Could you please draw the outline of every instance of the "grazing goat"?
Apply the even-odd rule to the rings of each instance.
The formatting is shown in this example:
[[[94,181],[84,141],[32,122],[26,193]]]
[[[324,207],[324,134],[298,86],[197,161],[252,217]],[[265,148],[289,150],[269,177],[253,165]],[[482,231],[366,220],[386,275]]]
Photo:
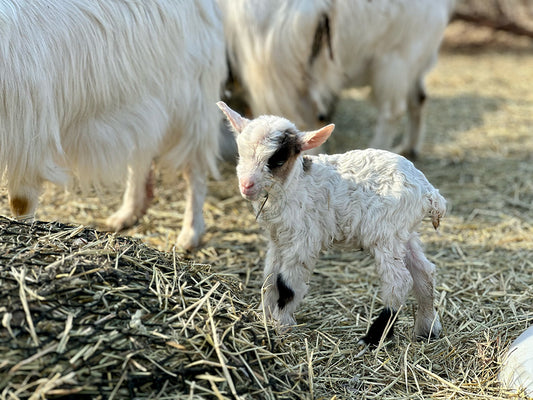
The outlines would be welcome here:
[[[407,110],[409,129],[397,151],[415,158],[423,140],[423,106],[425,98],[424,77],[436,60],[439,45],[456,0],[293,0],[218,0],[223,13],[226,40],[232,75],[244,88],[252,114],[283,115],[297,125],[310,129],[330,117],[335,101],[343,88],[369,85],[378,111],[374,137],[369,147],[392,149],[397,121]]]
[[[226,76],[225,48],[220,10],[214,0],[150,0],[144,1],[110,0],[5,0],[0,5],[0,169],[6,177],[11,210],[17,216],[34,215],[43,181],[65,184],[70,174],[77,176],[82,185],[112,184],[123,181],[127,170],[127,182],[122,207],[108,219],[108,225],[118,231],[133,224],[145,213],[152,196],[151,166],[154,159],[173,168],[183,170],[187,185],[186,208],[178,245],[189,248],[199,244],[204,228],[202,212],[208,171],[217,176],[218,127],[219,115],[215,104]]]
[[[378,343],[388,323],[393,324],[397,310],[405,301],[412,286],[418,305],[415,326],[415,337],[439,337],[441,325],[434,307],[434,265],[425,258],[416,228],[425,216],[431,216],[434,228],[438,227],[440,218],[445,215],[445,200],[412,163],[403,157],[384,150],[356,150],[336,155],[302,156],[302,152],[323,144],[334,130],[332,124],[312,132],[299,132],[293,123],[284,118],[273,116],[261,116],[253,120],[245,119],[222,102],[218,106],[223,110],[236,134],[239,156],[237,171],[241,195],[251,202],[259,222],[266,230],[269,241],[264,273],[266,291],[263,306],[265,313],[284,325],[296,324],[292,314],[306,293],[311,273],[321,250],[337,243],[367,249],[375,258],[382,286],[382,298],[386,307],[371,326],[363,341],[372,344]]]

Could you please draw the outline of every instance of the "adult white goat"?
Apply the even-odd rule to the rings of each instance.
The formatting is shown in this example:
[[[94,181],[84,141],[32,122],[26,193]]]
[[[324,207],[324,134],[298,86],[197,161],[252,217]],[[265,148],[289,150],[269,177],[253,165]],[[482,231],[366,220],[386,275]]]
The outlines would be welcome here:
[[[340,244],[367,249],[375,258],[382,285],[382,298],[386,307],[371,326],[363,342],[377,345],[388,323],[393,326],[395,313],[403,304],[412,286],[418,305],[414,332],[417,337],[439,337],[441,325],[434,307],[434,266],[425,256],[416,230],[423,217],[430,216],[436,229],[445,211],[445,200],[414,165],[402,156],[383,150],[358,150],[336,155],[302,156],[301,152],[311,149],[325,142],[335,127],[330,125],[313,132],[299,132],[289,120],[274,116],[261,116],[251,121],[243,118],[220,101],[219,107],[223,110],[237,135],[239,157],[237,172],[242,196],[251,202],[261,225],[265,228],[269,241],[264,273],[266,291],[263,306],[264,312],[285,325],[294,324],[293,312],[306,294],[310,277],[320,251],[334,244]]]
[[[225,49],[220,11],[214,0],[153,0],[139,1],[117,0],[5,0],[0,3],[0,142],[0,169],[7,179],[10,207],[16,216],[34,215],[43,180],[64,184],[72,172],[83,185],[111,184],[123,181],[127,170],[127,185],[121,208],[107,220],[111,229],[120,230],[133,224],[145,213],[152,196],[151,165],[156,156],[161,163],[183,171],[187,183],[186,208],[178,245],[188,249],[199,244],[204,228],[202,209],[206,191],[207,172],[217,175],[218,123],[219,117],[215,104],[226,75]]]
[[[223,12],[228,52],[232,73],[244,87],[253,115],[267,114],[283,115],[297,125],[309,129],[316,128],[317,121],[323,121],[329,117],[336,99],[343,88],[369,85],[378,111],[375,133],[370,147],[392,149],[397,121],[407,110],[409,123],[408,133],[396,151],[415,157],[423,141],[423,106],[425,98],[424,77],[435,61],[442,36],[456,0],[268,0],[218,0]]]

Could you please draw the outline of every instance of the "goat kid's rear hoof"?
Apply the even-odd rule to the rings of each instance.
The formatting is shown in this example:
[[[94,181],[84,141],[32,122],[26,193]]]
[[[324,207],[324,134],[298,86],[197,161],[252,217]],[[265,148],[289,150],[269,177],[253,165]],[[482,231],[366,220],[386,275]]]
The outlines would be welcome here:
[[[393,336],[394,332],[394,326],[396,319],[397,311],[391,308],[384,308],[379,315],[373,322],[370,327],[366,335],[359,340],[359,344],[365,344],[371,347],[377,347],[381,340],[383,336],[386,335],[385,340],[389,339]]]
[[[427,323],[425,327],[419,327],[415,326],[414,337],[417,341],[435,340],[439,338],[441,334],[442,330],[442,325],[438,319],[433,322],[432,319],[428,325]]]

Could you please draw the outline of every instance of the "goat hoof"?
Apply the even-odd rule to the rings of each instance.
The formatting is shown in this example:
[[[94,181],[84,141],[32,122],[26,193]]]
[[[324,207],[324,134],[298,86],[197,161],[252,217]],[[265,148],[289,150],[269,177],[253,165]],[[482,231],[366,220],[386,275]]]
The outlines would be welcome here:
[[[411,161],[416,161],[419,157],[419,155],[417,151],[413,149],[404,149],[398,152],[398,154],[399,154]]]
[[[124,212],[119,210],[108,218],[106,221],[106,224],[110,230],[117,232],[121,231],[130,227],[136,224],[139,218],[134,214],[129,212]]]
[[[442,326],[437,316],[436,320],[431,319],[427,319],[425,324],[422,326],[415,324],[415,330],[414,337],[417,341],[421,341],[430,339],[431,340],[438,339],[442,331]]]
[[[392,337],[394,329],[394,325],[396,317],[396,311],[390,308],[386,308],[381,311],[380,315],[376,318],[370,327],[367,333],[364,337],[360,339],[359,343],[363,343],[370,346],[374,347],[378,345],[383,335],[386,334],[386,339]]]
[[[184,250],[188,251],[193,249],[199,247],[201,239],[203,232],[198,232],[193,229],[182,229],[177,239],[176,243],[178,247]]]

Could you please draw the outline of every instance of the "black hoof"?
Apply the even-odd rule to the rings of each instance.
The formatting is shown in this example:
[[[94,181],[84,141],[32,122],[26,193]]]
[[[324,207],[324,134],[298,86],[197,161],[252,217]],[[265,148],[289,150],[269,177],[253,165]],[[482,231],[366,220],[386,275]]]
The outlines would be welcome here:
[[[419,156],[417,151],[413,149],[409,149],[401,152],[401,155],[411,161],[415,161],[417,160]]]
[[[370,327],[366,335],[360,340],[361,342],[371,346],[377,346],[386,330],[387,328],[388,330],[385,338],[390,338],[393,334],[394,329],[395,317],[397,312],[389,308],[384,308],[380,314]]]

